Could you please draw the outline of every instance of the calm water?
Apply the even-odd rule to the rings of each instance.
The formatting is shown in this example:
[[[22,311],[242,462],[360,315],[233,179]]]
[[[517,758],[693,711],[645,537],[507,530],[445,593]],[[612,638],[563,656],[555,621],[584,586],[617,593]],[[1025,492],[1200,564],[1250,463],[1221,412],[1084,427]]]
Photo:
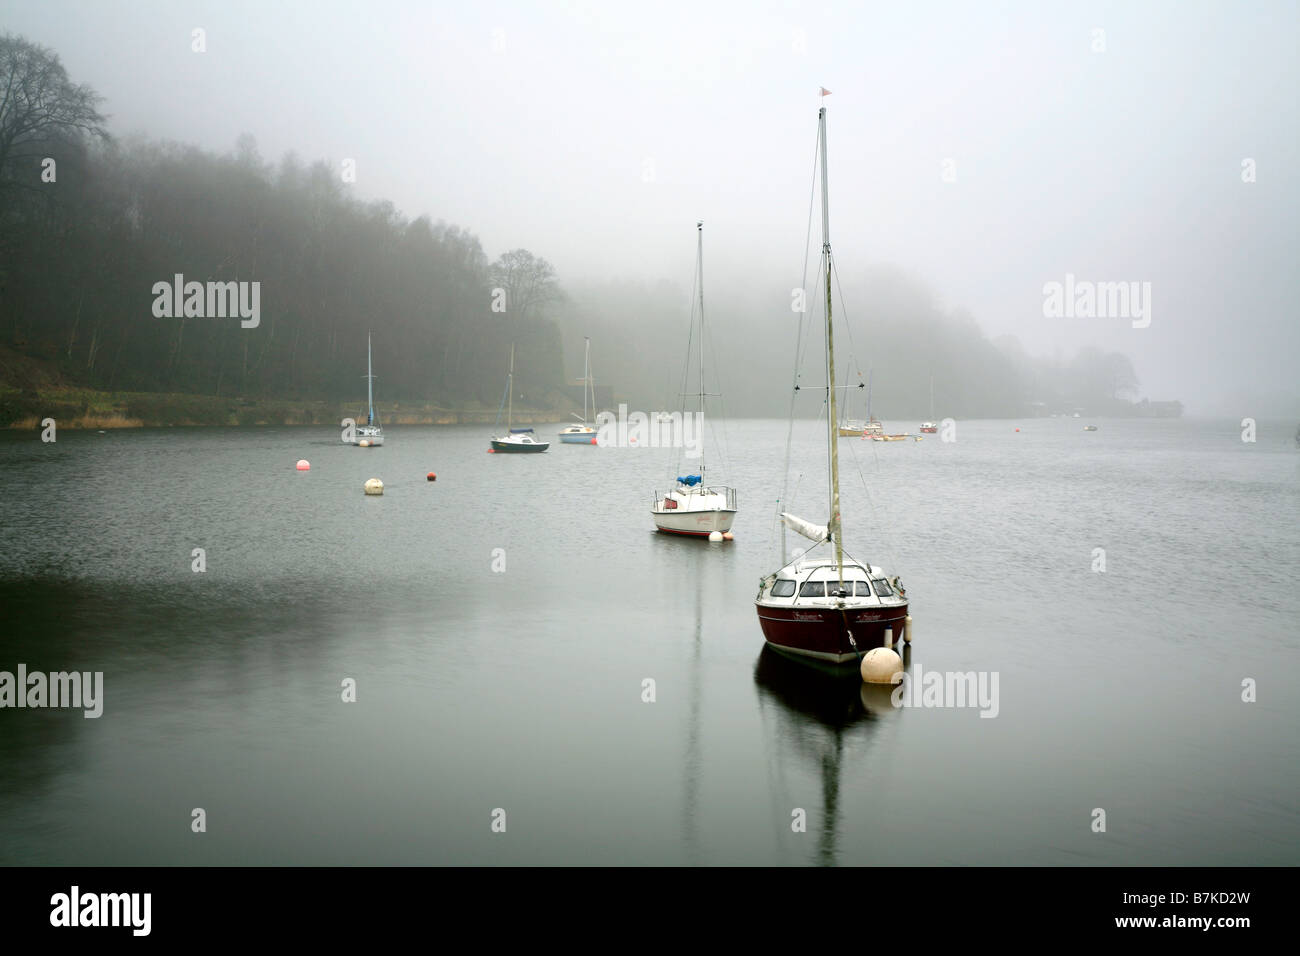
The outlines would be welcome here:
[[[488,428],[392,428],[384,449],[341,447],[334,429],[282,428],[64,432],[48,446],[27,433],[0,436],[0,488],[4,495],[0,669],[105,671],[105,715],[89,721],[78,711],[0,710],[0,862],[51,864],[435,864],[442,863],[759,864],[1295,864],[1300,861],[1300,664],[1300,460],[1289,423],[1262,424],[1257,444],[1243,444],[1234,422],[1105,421],[1091,434],[1073,420],[959,423],[957,443],[842,443],[849,549],[903,577],[916,623],[910,669],[998,672],[1000,714],[989,720],[973,709],[891,709],[853,680],[839,682],[765,652],[752,602],[760,575],[776,567],[772,515],[782,476],[785,422],[730,422],[726,476],[740,491],[735,542],[715,545],[654,535],[648,512],[652,491],[676,471],[672,451],[555,445],[543,456],[486,455]],[[824,521],[819,434],[806,422],[794,440],[809,466],[790,511]],[[207,810],[208,833],[190,832],[193,807]],[[361,494],[371,475],[387,483],[382,499]],[[1241,702],[1243,678],[1258,681],[1258,702]],[[207,573],[190,571],[194,547],[206,549]],[[791,832],[793,809],[807,811],[808,833]],[[340,701],[343,679],[356,679],[357,703]],[[1107,833],[1090,831],[1096,807],[1107,811]],[[493,809],[506,810],[506,833],[491,832]],[[656,681],[656,702],[642,702],[643,679]],[[1092,571],[1097,547],[1106,549],[1106,573]]]

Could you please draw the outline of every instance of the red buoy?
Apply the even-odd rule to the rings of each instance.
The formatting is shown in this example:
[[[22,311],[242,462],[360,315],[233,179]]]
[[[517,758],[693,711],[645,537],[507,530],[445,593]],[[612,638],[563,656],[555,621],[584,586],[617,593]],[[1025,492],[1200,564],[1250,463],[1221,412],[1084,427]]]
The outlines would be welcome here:
[[[427,475],[427,481],[431,482],[436,481],[436,473],[431,471]]]
[[[591,444],[593,445],[597,445],[597,440],[594,436],[591,440]]]
[[[489,448],[487,451],[487,453],[494,453],[495,450],[493,448]]]

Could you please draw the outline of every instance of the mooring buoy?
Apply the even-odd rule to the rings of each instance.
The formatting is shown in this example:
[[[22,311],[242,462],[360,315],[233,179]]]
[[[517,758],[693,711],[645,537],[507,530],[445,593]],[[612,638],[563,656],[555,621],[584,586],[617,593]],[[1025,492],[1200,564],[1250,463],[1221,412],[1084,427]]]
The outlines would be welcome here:
[[[903,671],[903,663],[898,654],[891,649],[883,647],[877,647],[870,650],[863,656],[860,666],[860,672],[864,682],[876,684],[892,684],[894,675]]]

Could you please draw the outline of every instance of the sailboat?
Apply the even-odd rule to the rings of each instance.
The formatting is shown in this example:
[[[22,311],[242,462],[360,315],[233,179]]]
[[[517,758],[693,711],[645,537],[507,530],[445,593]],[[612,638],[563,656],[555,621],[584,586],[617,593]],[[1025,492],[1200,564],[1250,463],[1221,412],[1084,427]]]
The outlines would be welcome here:
[[[701,446],[698,474],[677,475],[675,487],[665,492],[655,492],[652,508],[652,517],[658,531],[693,536],[708,536],[715,532],[729,533],[737,510],[735,488],[712,484],[707,481],[703,451]],[[697,261],[700,317],[699,330],[699,415],[702,422],[705,409],[704,334],[704,308],[701,222],[697,222]]]
[[[930,420],[922,423],[919,430],[923,433],[928,434],[933,434],[937,433],[938,429],[937,425],[933,422],[934,414],[934,390],[933,392],[934,378],[931,374],[930,381]]]
[[[345,439],[346,443],[362,447],[378,447],[384,445],[384,435],[375,412],[373,396],[373,380],[371,338],[368,332],[367,348],[368,414],[366,424],[355,427],[355,435],[350,439]]]
[[[559,435],[562,443],[577,444],[596,444],[596,429],[588,423],[588,395],[590,391],[591,405],[591,411],[595,412],[595,401],[594,384],[590,372],[590,339],[586,338],[583,385],[584,391],[584,409],[580,424],[571,424],[560,431]]]
[[[840,422],[838,433],[841,437],[846,436],[869,438],[883,435],[883,425],[871,415],[871,384],[872,372],[869,368],[867,386],[867,418],[866,422],[847,418]],[[846,398],[846,407],[848,403]]]
[[[829,199],[826,146],[826,108],[819,110],[819,131],[823,241],[822,261],[826,271],[825,336],[827,386],[828,522],[822,526],[785,512],[779,516],[783,524],[781,561],[785,562],[784,531],[786,527],[821,545],[830,544],[832,553],[820,558],[813,556],[814,548],[762,578],[755,606],[766,642],[779,651],[836,664],[857,661],[865,652],[903,637],[909,603],[897,576],[890,579],[882,568],[856,559],[845,553],[840,499],[832,309],[832,261],[829,225]]]
[[[506,389],[507,431],[504,436],[494,436],[491,440],[492,451],[510,453],[536,453],[545,452],[549,447],[549,443],[536,440],[532,428],[512,428],[512,409],[514,362],[514,347],[512,343],[509,370]],[[500,409],[497,416],[499,424]]]

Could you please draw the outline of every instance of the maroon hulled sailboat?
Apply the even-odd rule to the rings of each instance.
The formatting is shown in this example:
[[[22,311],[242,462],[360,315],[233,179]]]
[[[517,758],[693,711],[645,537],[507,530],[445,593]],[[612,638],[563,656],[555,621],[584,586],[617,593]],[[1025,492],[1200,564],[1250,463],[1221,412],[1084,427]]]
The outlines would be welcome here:
[[[782,558],[785,562],[784,528],[790,529],[827,548],[824,557],[815,557],[811,551],[762,578],[755,604],[765,641],[778,650],[833,663],[857,662],[868,650],[902,640],[908,618],[908,600],[896,576],[890,580],[881,568],[848,556],[843,548],[839,482],[835,375],[832,312],[832,262],[828,217],[829,210],[826,147],[826,109],[819,111],[819,129],[823,239],[822,264],[825,270],[825,335],[828,413],[827,432],[830,521],[822,526],[783,512]]]

